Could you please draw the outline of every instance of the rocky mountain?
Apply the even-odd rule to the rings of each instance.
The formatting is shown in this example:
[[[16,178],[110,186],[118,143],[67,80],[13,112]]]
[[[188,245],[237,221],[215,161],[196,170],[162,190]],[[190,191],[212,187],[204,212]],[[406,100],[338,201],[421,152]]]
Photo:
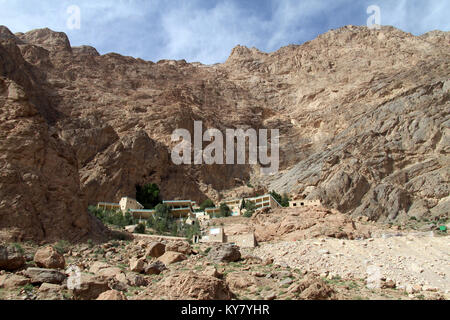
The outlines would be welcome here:
[[[86,207],[99,201],[117,201],[124,195],[135,196],[135,184],[156,183],[161,187],[164,198],[219,199],[226,196],[250,195],[258,190],[273,190],[311,199],[320,198],[325,205],[349,214],[368,216],[372,220],[401,220],[413,216],[441,216],[449,213],[449,144],[450,33],[435,31],[417,37],[391,27],[373,30],[363,27],[348,26],[327,33],[303,45],[290,45],[270,54],[237,45],[225,63],[213,65],[162,60],[156,63],[112,53],[101,55],[92,46],[72,47],[66,35],[46,29],[14,34],[5,27],[0,27],[0,226],[2,236],[24,239],[78,238],[95,233],[98,228],[86,212]],[[280,172],[273,176],[263,176],[256,165],[174,165],[169,155],[174,146],[170,136],[176,128],[188,129],[193,134],[195,121],[202,121],[204,129],[216,128],[224,132],[226,128],[280,129]]]

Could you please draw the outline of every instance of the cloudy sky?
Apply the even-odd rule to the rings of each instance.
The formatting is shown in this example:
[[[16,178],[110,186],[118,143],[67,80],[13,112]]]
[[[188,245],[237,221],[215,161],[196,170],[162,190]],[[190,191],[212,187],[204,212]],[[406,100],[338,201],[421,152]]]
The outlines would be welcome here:
[[[47,27],[53,30],[67,33],[73,46],[85,44],[94,46],[102,54],[113,52],[154,61],[162,59],[185,59],[190,62],[198,61],[209,64],[225,61],[233,48],[238,44],[256,48],[269,53],[291,43],[299,44],[312,39],[324,32],[346,25],[366,25],[368,17],[367,8],[372,5],[377,5],[381,10],[381,25],[392,25],[405,31],[418,35],[436,29],[450,31],[450,1],[446,0],[236,0],[37,0],[0,0],[0,25],[4,25],[14,32],[25,32],[33,29]],[[76,21],[80,21],[79,28]]]

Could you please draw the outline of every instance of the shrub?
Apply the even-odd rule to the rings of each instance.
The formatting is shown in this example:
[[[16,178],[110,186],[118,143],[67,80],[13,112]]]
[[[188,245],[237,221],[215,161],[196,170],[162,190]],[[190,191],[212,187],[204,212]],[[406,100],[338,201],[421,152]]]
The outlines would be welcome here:
[[[289,207],[289,201],[291,200],[287,194],[285,192],[282,196],[275,191],[270,192],[270,193],[275,200],[283,207]]]
[[[68,250],[69,244],[68,242],[64,240],[60,240],[53,246],[55,250],[62,254],[66,253]]]
[[[211,208],[215,207],[215,205],[213,201],[209,199],[208,199],[204,201],[200,206],[201,211],[203,211],[207,208]]]
[[[228,205],[227,205],[223,203],[220,206],[220,216],[223,217],[230,217],[231,215],[231,210]]]
[[[139,223],[136,228],[135,231],[135,233],[140,234],[144,234],[146,229],[145,224],[141,223]]]

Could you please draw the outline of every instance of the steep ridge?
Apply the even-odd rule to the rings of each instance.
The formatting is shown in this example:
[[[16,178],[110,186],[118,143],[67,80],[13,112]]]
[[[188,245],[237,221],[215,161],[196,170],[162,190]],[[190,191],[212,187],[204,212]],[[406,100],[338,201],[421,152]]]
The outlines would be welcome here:
[[[135,196],[135,184],[153,182],[159,184],[165,198],[218,199],[227,195],[250,195],[257,190],[275,189],[279,192],[289,192],[298,197],[320,198],[323,204],[349,214],[365,215],[374,220],[405,219],[410,216],[449,215],[449,118],[450,33],[435,31],[417,37],[388,26],[376,31],[363,27],[347,26],[327,33],[302,45],[290,45],[271,54],[237,45],[225,63],[207,66],[202,64],[163,60],[156,63],[112,53],[101,55],[92,46],[72,47],[66,35],[46,29],[14,34],[5,27],[0,27],[1,128],[2,170],[0,214],[0,228],[7,231],[13,226],[17,232],[32,238],[56,237],[69,227],[77,235],[89,233],[91,229],[85,207],[98,201],[117,201],[123,195]],[[269,177],[260,175],[257,165],[175,166],[170,158],[172,132],[179,127],[194,132],[194,121],[202,121],[204,130],[208,128],[280,129],[280,173]],[[47,215],[53,220],[56,232],[43,225]],[[250,180],[255,189],[245,187]]]

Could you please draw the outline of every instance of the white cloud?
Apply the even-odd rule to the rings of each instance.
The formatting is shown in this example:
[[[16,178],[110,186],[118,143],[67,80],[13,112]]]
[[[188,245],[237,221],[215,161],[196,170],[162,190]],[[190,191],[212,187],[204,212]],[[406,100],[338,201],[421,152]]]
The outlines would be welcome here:
[[[224,61],[237,44],[256,47],[264,51],[272,51],[291,43],[299,43],[309,40],[331,28],[339,27],[347,24],[362,25],[366,23],[367,17],[366,8],[373,4],[380,6],[383,25],[391,25],[415,34],[420,34],[436,29],[448,31],[450,27],[448,16],[450,9],[450,1],[434,0],[364,0],[355,2],[351,0],[259,0],[242,2],[241,0],[117,0],[113,1],[105,0],[92,1],[88,0],[0,0],[0,24],[6,25],[14,32],[46,27],[67,33],[73,45],[89,44],[94,46],[102,53],[113,51],[155,61],[161,59],[182,59],[212,63]],[[81,30],[68,30],[66,24],[68,16],[66,9],[71,5],[78,5],[81,9]]]

